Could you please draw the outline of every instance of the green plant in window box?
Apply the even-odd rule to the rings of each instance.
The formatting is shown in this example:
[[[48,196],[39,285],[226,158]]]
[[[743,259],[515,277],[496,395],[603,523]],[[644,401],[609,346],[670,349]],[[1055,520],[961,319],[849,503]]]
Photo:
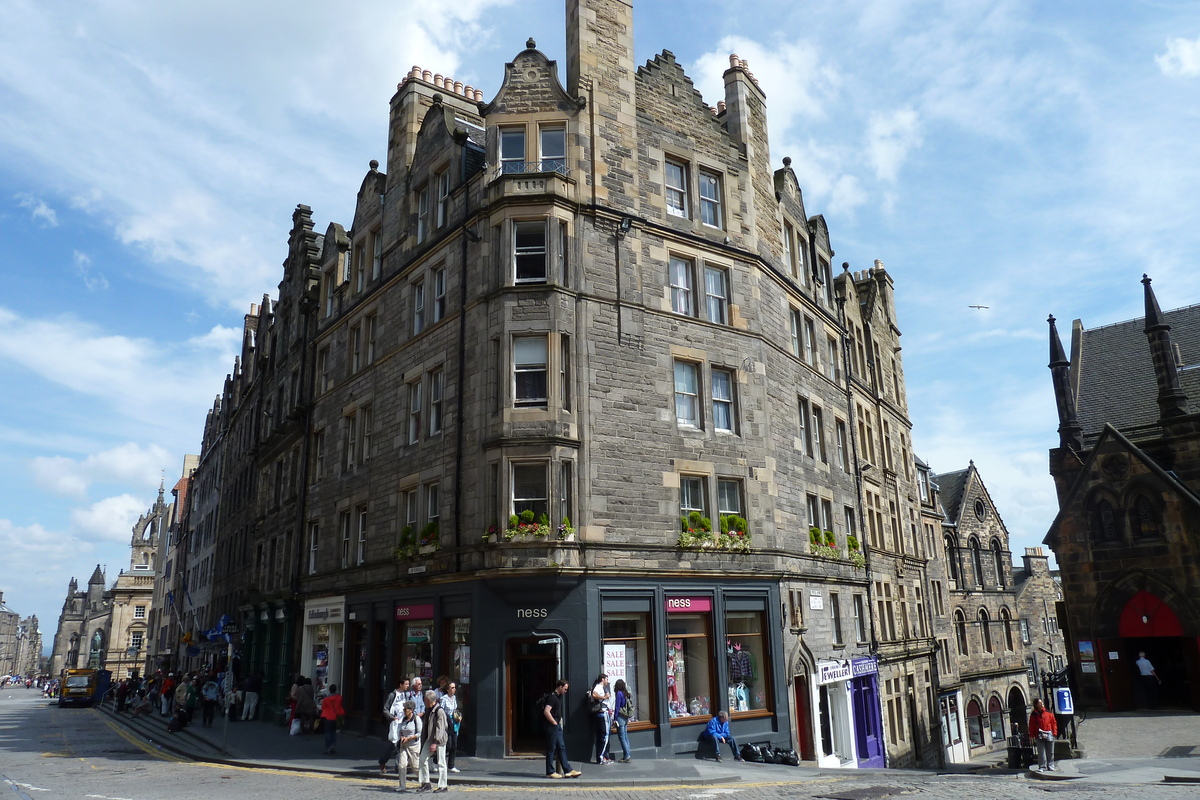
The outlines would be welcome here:
[[[847,549],[852,553],[861,551],[861,546],[857,537],[851,534],[847,536]]]
[[[848,555],[848,560],[856,567],[860,569],[865,569],[865,555],[859,550],[851,550]]]
[[[428,553],[440,548],[439,537],[439,526],[437,521],[430,521],[422,528],[418,547],[418,551]]]
[[[819,527],[815,526],[811,526],[809,530],[810,538],[810,544],[815,547],[823,545],[823,540],[822,533]]]
[[[824,544],[831,547],[837,547],[837,540],[835,534],[831,530],[826,530],[824,533]]]
[[[398,559],[402,559],[410,558],[418,552],[418,544],[416,539],[415,532],[412,526],[406,526],[400,531],[399,543],[393,552],[394,556]]]
[[[564,516],[562,519],[560,524],[557,529],[557,538],[560,540],[567,540],[573,538],[575,532],[568,517]]]

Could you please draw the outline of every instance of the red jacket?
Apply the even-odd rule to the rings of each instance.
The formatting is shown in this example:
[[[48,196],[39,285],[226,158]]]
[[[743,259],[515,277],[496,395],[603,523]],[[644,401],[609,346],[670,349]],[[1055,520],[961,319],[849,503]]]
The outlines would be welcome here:
[[[1040,712],[1035,710],[1031,715],[1029,723],[1029,734],[1031,738],[1037,738],[1040,731],[1049,731],[1053,736],[1057,737],[1058,733],[1056,716],[1046,708]]]
[[[327,720],[335,720],[340,717],[345,715],[341,694],[329,694],[321,702],[320,717]]]

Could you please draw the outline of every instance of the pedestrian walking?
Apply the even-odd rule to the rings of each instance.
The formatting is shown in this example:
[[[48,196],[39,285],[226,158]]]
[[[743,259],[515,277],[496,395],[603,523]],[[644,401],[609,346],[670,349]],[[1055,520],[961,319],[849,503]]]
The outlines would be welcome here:
[[[410,682],[407,677],[401,676],[396,682],[395,688],[389,694],[385,700],[382,708],[383,718],[392,724],[403,715],[404,703],[409,700],[408,694]],[[391,725],[389,724],[388,734],[384,736],[390,743],[379,756],[378,763],[381,774],[387,774],[387,765],[396,753],[396,748],[393,740],[390,735]]]
[[[317,711],[312,680],[303,676],[298,676],[296,684],[293,688],[293,697],[295,701],[294,716],[300,719],[302,732],[311,732]]]
[[[437,793],[443,793],[448,790],[445,751],[448,738],[448,721],[444,710],[438,703],[434,690],[426,690],[424,697],[426,712],[424,722],[424,740],[419,759],[418,772],[419,792],[432,790]],[[429,771],[429,762],[432,758],[437,768],[437,788],[432,787]]]
[[[618,739],[622,749],[621,763],[628,763],[632,760],[627,731],[628,722],[633,713],[633,702],[626,683],[623,679],[618,679],[613,686],[615,696],[614,709],[614,720],[617,727]]]
[[[1054,745],[1058,732],[1057,721],[1055,715],[1046,709],[1042,700],[1038,697],[1034,702],[1029,724],[1029,736],[1034,740],[1038,756],[1038,769],[1046,771],[1055,771],[1056,767],[1054,759]]]
[[[329,689],[329,694],[322,699],[320,706],[320,715],[325,736],[325,754],[330,755],[335,753],[337,730],[345,714],[341,695],[337,693],[337,684],[330,684]]]
[[[242,713],[241,718],[243,721],[255,719],[262,688],[263,678],[263,673],[259,671],[247,678],[246,682]]]
[[[415,703],[410,700],[399,700],[400,710],[398,717],[393,719],[389,727],[389,738],[397,755],[398,791],[407,792],[408,767],[419,762],[421,741],[423,729],[422,720],[415,712]]]
[[[213,724],[215,713],[219,697],[219,687],[211,674],[203,684],[201,691],[201,695],[202,721],[203,727],[211,727]]]
[[[547,740],[546,765],[546,777],[551,779],[578,778],[582,774],[577,770],[572,769],[567,756],[563,727],[563,699],[569,688],[569,683],[564,679],[559,679],[554,690],[543,697],[539,702],[545,725]]]
[[[455,757],[462,718],[458,703],[457,692],[457,684],[453,681],[447,680],[438,699],[439,704],[446,713],[448,722],[447,763],[449,772],[456,773],[461,772],[455,765]]]
[[[608,703],[611,697],[611,691],[609,687],[609,678],[606,673],[602,673],[597,676],[589,697],[589,708],[595,728],[595,762],[599,765],[608,765],[614,763],[612,758],[608,756],[608,743],[611,726]]]

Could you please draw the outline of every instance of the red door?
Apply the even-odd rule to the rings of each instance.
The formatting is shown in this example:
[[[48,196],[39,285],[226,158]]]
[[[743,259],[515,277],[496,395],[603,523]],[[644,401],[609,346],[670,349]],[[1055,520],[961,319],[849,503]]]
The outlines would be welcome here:
[[[1132,688],[1130,669],[1132,665],[1128,662],[1128,655],[1124,651],[1122,638],[1100,639],[1097,644],[1108,708],[1109,711],[1118,711],[1133,710],[1135,706]],[[1116,658],[1109,658],[1115,654]]]
[[[801,676],[794,679],[794,691],[796,710],[796,722],[798,749],[801,760],[816,761],[816,756],[813,745],[811,704],[808,683],[805,677]]]

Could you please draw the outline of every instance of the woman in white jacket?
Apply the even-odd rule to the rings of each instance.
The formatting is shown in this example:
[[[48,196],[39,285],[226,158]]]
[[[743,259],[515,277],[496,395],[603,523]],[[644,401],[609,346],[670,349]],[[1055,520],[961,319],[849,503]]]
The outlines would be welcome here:
[[[395,745],[397,750],[399,783],[399,791],[407,791],[408,765],[418,765],[422,728],[422,719],[415,714],[415,703],[411,700],[405,700],[398,697],[391,712],[392,720],[389,731],[389,738]]]

